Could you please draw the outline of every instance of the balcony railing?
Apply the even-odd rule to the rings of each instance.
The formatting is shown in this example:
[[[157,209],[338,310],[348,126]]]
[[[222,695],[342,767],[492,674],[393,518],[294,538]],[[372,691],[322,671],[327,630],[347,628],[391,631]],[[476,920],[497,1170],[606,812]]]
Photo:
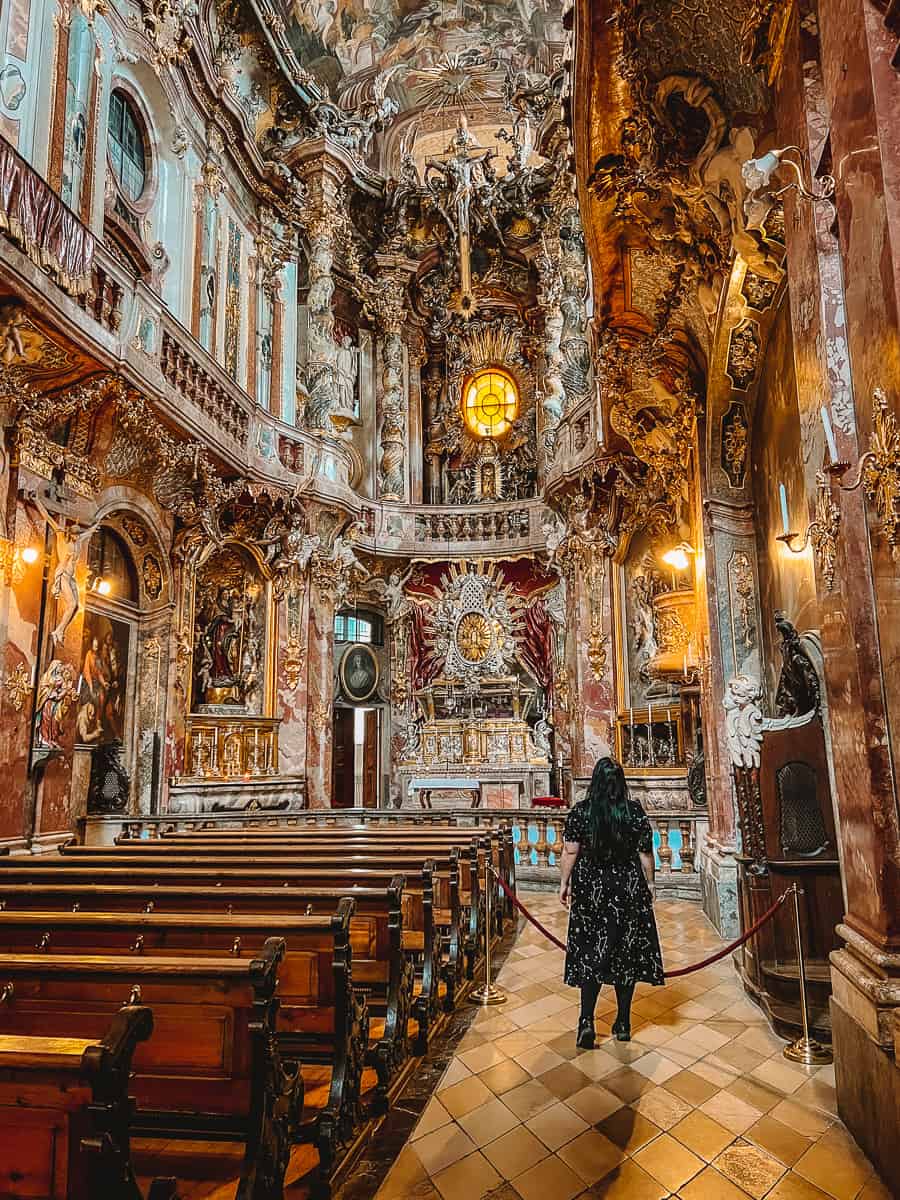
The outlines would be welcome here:
[[[545,549],[545,536],[541,524],[548,511],[542,501],[536,500],[440,507],[429,505],[382,505],[375,513],[376,520],[373,531],[359,540],[362,547],[390,553],[444,556],[481,554],[497,556],[506,553],[536,552]]]
[[[25,253],[33,263],[53,277],[62,289],[72,296],[84,294],[91,289],[95,241],[91,233],[8,141],[0,136],[0,227]]]

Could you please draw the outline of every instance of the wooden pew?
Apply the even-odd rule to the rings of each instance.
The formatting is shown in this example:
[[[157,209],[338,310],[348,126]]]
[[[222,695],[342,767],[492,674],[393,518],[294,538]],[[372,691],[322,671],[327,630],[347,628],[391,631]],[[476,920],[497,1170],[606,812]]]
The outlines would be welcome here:
[[[349,1012],[352,1001],[346,980],[352,948],[352,927],[345,918],[355,901],[336,898],[323,914],[274,912],[256,913],[215,912],[103,912],[44,910],[0,912],[0,952],[23,953],[38,947],[54,954],[127,954],[161,956],[216,956],[255,957],[274,930],[286,941],[286,951],[279,973],[278,1034],[285,1060],[299,1064],[319,1064],[331,1067],[333,1104],[342,1111],[359,1108],[363,1061],[369,1058],[378,1075],[377,1104],[384,1110],[390,1085],[408,1058],[407,1026],[412,996],[412,966],[400,946],[400,899],[403,879],[396,878],[389,896],[392,907],[384,911],[383,936],[394,936],[393,946],[384,947],[383,971],[371,972],[373,985],[381,982],[387,1002],[382,1034],[368,1055],[368,1041],[357,1042]],[[363,938],[378,937],[372,921],[362,927]],[[352,982],[355,986],[360,963],[353,955]]]
[[[154,1036],[138,1045],[134,1055],[133,1091],[137,1104],[131,1132],[144,1137],[239,1141],[245,1146],[238,1196],[243,1200],[281,1200],[290,1147],[298,1132],[303,1096],[302,1076],[283,1063],[275,1034],[278,974],[285,950],[283,939],[271,938],[255,959],[173,956],[161,957],[32,953],[0,954],[0,990],[6,989],[8,1000],[0,1009],[0,1035],[50,1037],[64,1019],[72,1037],[95,1038],[106,1030],[125,999],[130,1005],[147,1003],[153,1010]]]
[[[492,828],[427,825],[391,825],[361,824],[328,826],[252,827],[244,830],[220,829],[163,832],[158,840],[185,846],[202,842],[209,848],[227,844],[230,839],[245,842],[287,842],[327,835],[340,845],[347,839],[367,838],[373,840],[382,839],[402,847],[409,842],[420,843],[424,838],[450,845],[461,844],[473,835],[490,841],[494,866],[506,883],[511,892],[515,893],[515,850],[511,826],[507,824]],[[496,910],[501,916],[497,931],[502,934],[502,917],[514,918],[513,901],[498,887]],[[127,847],[146,840],[129,836],[127,832],[116,839],[116,845]]]
[[[465,970],[473,976],[477,944],[474,934],[480,907],[472,858],[468,862],[468,877],[477,899],[466,910],[466,932],[462,932],[462,906],[460,896],[460,860],[456,849],[435,854],[407,853],[401,856],[382,846],[371,853],[352,854],[329,845],[320,852],[286,856],[266,853],[249,858],[245,855],[208,856],[171,854],[152,858],[140,852],[121,851],[91,855],[72,850],[62,855],[51,854],[12,860],[0,869],[0,882],[56,882],[58,873],[75,880],[80,872],[83,883],[95,880],[99,862],[109,883],[158,880],[162,883],[202,886],[211,880],[213,886],[267,887],[276,884],[287,887],[302,883],[345,887],[372,882],[386,884],[398,872],[405,874],[407,892],[422,895],[425,887],[424,863],[433,862],[434,917],[442,928],[447,959],[442,974],[447,990],[446,1005],[452,1007]]]
[[[296,848],[290,844],[229,845],[222,849],[205,849],[201,843],[183,850],[167,846],[165,840],[132,842],[125,846],[90,846],[66,845],[61,855],[41,856],[56,862],[67,859],[102,860],[106,866],[140,865],[141,861],[186,866],[199,863],[212,864],[227,868],[230,863],[271,864],[272,868],[282,873],[296,867],[316,867],[343,863],[364,869],[388,863],[410,878],[426,858],[435,861],[435,877],[440,894],[436,901],[436,920],[447,929],[448,954],[455,970],[454,991],[461,981],[463,964],[457,960],[455,923],[456,915],[446,902],[451,899],[440,885],[445,879],[449,890],[454,848],[423,843],[401,848],[383,841],[343,845],[327,833],[323,838],[303,842]],[[460,944],[465,953],[465,975],[472,980],[483,946],[483,924],[484,908],[480,882],[486,850],[477,836],[466,839],[465,853],[458,856],[460,910],[462,919]]]
[[[149,1007],[124,1006],[106,1020],[108,1028],[101,1038],[74,1034],[78,1022],[62,1012],[54,1023],[41,1022],[44,1033],[0,1033],[0,1195],[11,1199],[58,1196],[67,1200],[142,1200],[130,1159],[130,1130],[134,1105],[128,1095],[132,1058],[137,1046],[151,1035],[154,1022]],[[156,1180],[151,1189],[152,1200],[174,1197],[174,1181]],[[13,1004],[16,984],[8,982],[0,999],[0,1008]]]
[[[428,860],[411,886],[389,869],[348,874],[337,868],[316,872],[298,870],[291,873],[288,887],[260,883],[255,873],[246,879],[240,872],[224,880],[218,872],[213,880],[184,884],[181,875],[158,869],[125,872],[91,869],[86,874],[70,872],[10,873],[0,869],[0,909],[14,912],[38,909],[123,912],[296,913],[334,911],[343,895],[351,894],[357,906],[351,924],[355,984],[370,990],[376,1026],[383,1019],[384,1029],[376,1040],[388,1039],[394,1049],[371,1047],[372,1064],[394,1060],[403,1025],[401,1009],[406,1002],[407,960],[415,951],[421,959],[420,988],[412,1000],[412,1014],[417,1024],[416,1051],[424,1052],[440,1012],[441,946],[434,915],[434,865]],[[458,890],[453,873],[448,891],[454,929],[458,929]],[[448,1011],[454,1000],[452,981],[445,998]]]

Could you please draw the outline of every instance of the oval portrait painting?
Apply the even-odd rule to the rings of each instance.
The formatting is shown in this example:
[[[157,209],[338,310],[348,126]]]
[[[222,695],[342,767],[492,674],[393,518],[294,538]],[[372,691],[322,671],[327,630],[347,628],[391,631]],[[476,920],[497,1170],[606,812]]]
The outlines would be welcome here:
[[[357,644],[348,647],[341,660],[340,669],[341,687],[348,699],[358,703],[368,700],[373,694],[377,686],[379,675],[378,661],[372,649],[368,645]]]

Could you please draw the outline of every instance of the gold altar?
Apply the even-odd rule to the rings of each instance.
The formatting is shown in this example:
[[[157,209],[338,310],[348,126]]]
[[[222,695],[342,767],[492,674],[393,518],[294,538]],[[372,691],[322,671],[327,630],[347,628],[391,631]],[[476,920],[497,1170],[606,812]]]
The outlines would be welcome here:
[[[518,677],[480,680],[476,689],[462,688],[458,681],[442,678],[415,694],[422,716],[421,735],[418,747],[408,749],[404,762],[427,768],[444,768],[463,764],[470,767],[480,764],[495,766],[509,764],[547,767],[549,763],[549,744],[537,742],[527,722],[534,698],[534,691],[522,685]]]
[[[194,715],[187,721],[185,768],[184,778],[215,780],[251,779],[278,775],[278,735],[280,718],[238,714],[232,715]]]

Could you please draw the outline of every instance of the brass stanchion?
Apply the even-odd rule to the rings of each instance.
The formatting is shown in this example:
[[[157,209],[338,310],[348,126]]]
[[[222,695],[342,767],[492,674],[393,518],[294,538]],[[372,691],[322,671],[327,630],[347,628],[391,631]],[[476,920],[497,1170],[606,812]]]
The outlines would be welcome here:
[[[784,1047],[783,1054],[786,1059],[810,1066],[826,1065],[833,1062],[833,1054],[830,1048],[810,1037],[806,989],[806,980],[805,957],[803,948],[799,901],[800,890],[795,882],[790,889],[793,893],[794,907],[795,932],[798,960],[802,1028],[803,1032],[802,1036]]]
[[[484,879],[485,907],[485,936],[484,959],[485,979],[483,985],[473,989],[470,995],[470,1002],[486,1007],[504,1004],[507,1000],[506,994],[492,983],[491,976],[491,933],[493,921],[493,902],[492,898],[493,884],[491,877],[491,865],[488,852],[485,856]]]

